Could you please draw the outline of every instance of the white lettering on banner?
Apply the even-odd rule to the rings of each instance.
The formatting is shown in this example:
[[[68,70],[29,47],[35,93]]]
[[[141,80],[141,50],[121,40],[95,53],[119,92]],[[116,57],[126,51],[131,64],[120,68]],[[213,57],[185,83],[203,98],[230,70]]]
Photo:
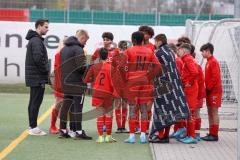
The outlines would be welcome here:
[[[0,21],[1,28],[0,35],[0,83],[5,84],[24,83],[25,75],[25,64],[26,46],[28,42],[25,38],[27,33],[29,29],[34,29],[34,22],[12,22]],[[49,23],[49,31],[45,37],[45,41],[46,47],[48,51],[48,56],[51,61],[51,70],[53,71],[54,58],[59,41],[65,36],[69,36],[74,35],[78,29],[84,29],[88,31],[90,37],[85,48],[85,49],[89,55],[93,54],[96,48],[101,47],[102,43],[102,38],[101,36],[103,32],[112,32],[114,36],[114,43],[117,44],[121,40],[131,40],[131,34],[136,31],[137,31],[139,26],[110,25],[77,24],[56,23]],[[153,26],[156,35],[161,33],[165,33],[168,38],[172,40],[176,39],[181,36],[185,33],[185,27],[183,26],[176,27],[160,26]]]

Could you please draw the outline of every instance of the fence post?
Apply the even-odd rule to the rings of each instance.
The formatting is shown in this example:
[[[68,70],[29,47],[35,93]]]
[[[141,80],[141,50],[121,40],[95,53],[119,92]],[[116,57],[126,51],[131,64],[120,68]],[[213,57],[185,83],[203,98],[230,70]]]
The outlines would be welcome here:
[[[46,8],[44,8],[43,11],[43,18],[46,18],[46,14],[45,11],[46,13]]]
[[[125,21],[126,16],[125,18],[126,15],[125,14],[125,9],[123,12],[123,22],[122,22],[124,26],[126,24]]]
[[[91,10],[91,24],[95,23],[94,22],[94,12],[95,11]]]
[[[67,23],[69,23],[70,15],[70,10],[71,0],[66,1],[68,2],[67,5]]]
[[[158,13],[156,9],[155,16],[155,26],[159,25],[158,24]]]
[[[158,16],[158,25],[161,25],[161,13],[159,11]]]

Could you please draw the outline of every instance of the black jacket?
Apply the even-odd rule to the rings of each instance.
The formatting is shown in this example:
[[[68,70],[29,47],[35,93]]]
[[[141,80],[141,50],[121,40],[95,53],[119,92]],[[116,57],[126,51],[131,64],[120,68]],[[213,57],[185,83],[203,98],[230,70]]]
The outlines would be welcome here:
[[[27,47],[27,50],[25,62],[25,78],[26,86],[31,86],[29,87],[37,86],[41,86],[39,85],[44,84],[48,83],[48,78],[50,67],[49,65],[47,52],[46,48],[44,44],[44,40],[36,31],[30,30],[29,30],[26,36],[26,39],[29,40]]]
[[[60,54],[61,74],[62,90],[65,95],[78,95],[83,94],[86,88],[86,84],[83,83],[83,79],[86,68],[86,57],[84,54],[83,48],[84,46],[80,44],[80,43],[76,37],[72,36],[67,39],[65,43],[65,47],[61,50]]]

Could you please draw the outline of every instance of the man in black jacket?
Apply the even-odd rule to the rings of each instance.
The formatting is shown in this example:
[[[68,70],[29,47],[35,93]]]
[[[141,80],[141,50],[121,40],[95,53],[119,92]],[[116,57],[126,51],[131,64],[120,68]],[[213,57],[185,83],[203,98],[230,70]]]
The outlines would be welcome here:
[[[35,26],[36,31],[30,30],[29,30],[26,36],[26,39],[29,40],[27,47],[27,50],[25,64],[25,78],[26,86],[31,88],[30,89],[30,98],[28,107],[29,125],[29,134],[32,135],[46,135],[46,133],[40,129],[37,125],[37,119],[39,111],[40,106],[42,102],[45,89],[45,84],[49,83],[48,82],[49,69],[50,69],[49,65],[47,52],[46,48],[44,44],[44,38],[41,37],[44,35],[48,32],[48,27],[49,21],[46,19],[40,19],[36,21]]]
[[[71,124],[73,124],[76,138],[77,139],[91,140],[92,138],[86,135],[84,130],[82,130],[82,112],[84,97],[84,93],[86,89],[86,84],[83,83],[83,79],[84,73],[86,69],[86,57],[83,50],[84,46],[89,38],[87,31],[83,30],[77,30],[76,35],[68,38],[65,43],[65,47],[60,51],[61,76],[62,90],[64,94],[64,99],[60,114],[60,133],[59,138],[68,138],[69,136],[66,127],[67,122],[67,118],[68,112],[70,116],[70,120]]]

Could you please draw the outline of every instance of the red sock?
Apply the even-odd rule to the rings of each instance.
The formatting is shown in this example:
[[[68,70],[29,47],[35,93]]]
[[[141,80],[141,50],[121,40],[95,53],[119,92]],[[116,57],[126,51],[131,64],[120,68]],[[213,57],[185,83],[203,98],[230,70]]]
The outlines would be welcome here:
[[[148,110],[148,117],[147,130],[149,129],[151,117],[152,115],[151,109],[149,112]]]
[[[101,116],[97,118],[97,125],[98,135],[101,135],[99,136],[103,135],[103,131],[104,121],[104,116]]]
[[[149,121],[147,120],[141,120],[141,132],[147,133],[146,132],[149,126]]]
[[[121,108],[117,108],[116,110],[115,108],[115,114],[117,126],[117,128],[122,128],[121,121]]]
[[[196,120],[195,118],[195,130],[199,131],[201,128],[201,118],[197,118]]]
[[[106,132],[107,135],[111,135],[112,129],[112,116],[106,116],[105,118]]]
[[[148,119],[150,122],[152,115],[152,111],[150,109],[148,112]]]
[[[186,127],[186,121],[184,120],[180,120],[182,121],[178,122],[178,126],[179,128],[183,128]]]
[[[56,128],[56,123],[58,115],[58,110],[55,108],[52,109],[51,123],[51,129],[52,127]]]
[[[159,129],[158,136],[160,139],[164,137],[164,129],[160,130]]]
[[[164,137],[169,137],[170,127],[166,127],[164,133]]]
[[[126,121],[127,115],[128,110],[127,107],[126,108],[122,108],[122,120],[121,127],[124,128],[125,128]]]
[[[129,119],[129,132],[131,133],[135,133],[136,123],[136,119]]]
[[[135,124],[136,128],[140,128],[139,120],[140,122],[139,117],[139,109],[136,109],[136,113],[135,111],[136,115],[136,119],[135,123],[137,124]]]
[[[194,120],[188,120],[187,123],[187,130],[188,136],[192,136],[190,137],[196,138],[195,129],[195,127]]]
[[[179,127],[180,122],[176,122],[178,123],[174,124],[174,133],[177,132],[177,131]]]
[[[210,134],[214,136],[218,136],[219,126],[220,125],[215,124],[213,125],[211,125],[210,128]]]

